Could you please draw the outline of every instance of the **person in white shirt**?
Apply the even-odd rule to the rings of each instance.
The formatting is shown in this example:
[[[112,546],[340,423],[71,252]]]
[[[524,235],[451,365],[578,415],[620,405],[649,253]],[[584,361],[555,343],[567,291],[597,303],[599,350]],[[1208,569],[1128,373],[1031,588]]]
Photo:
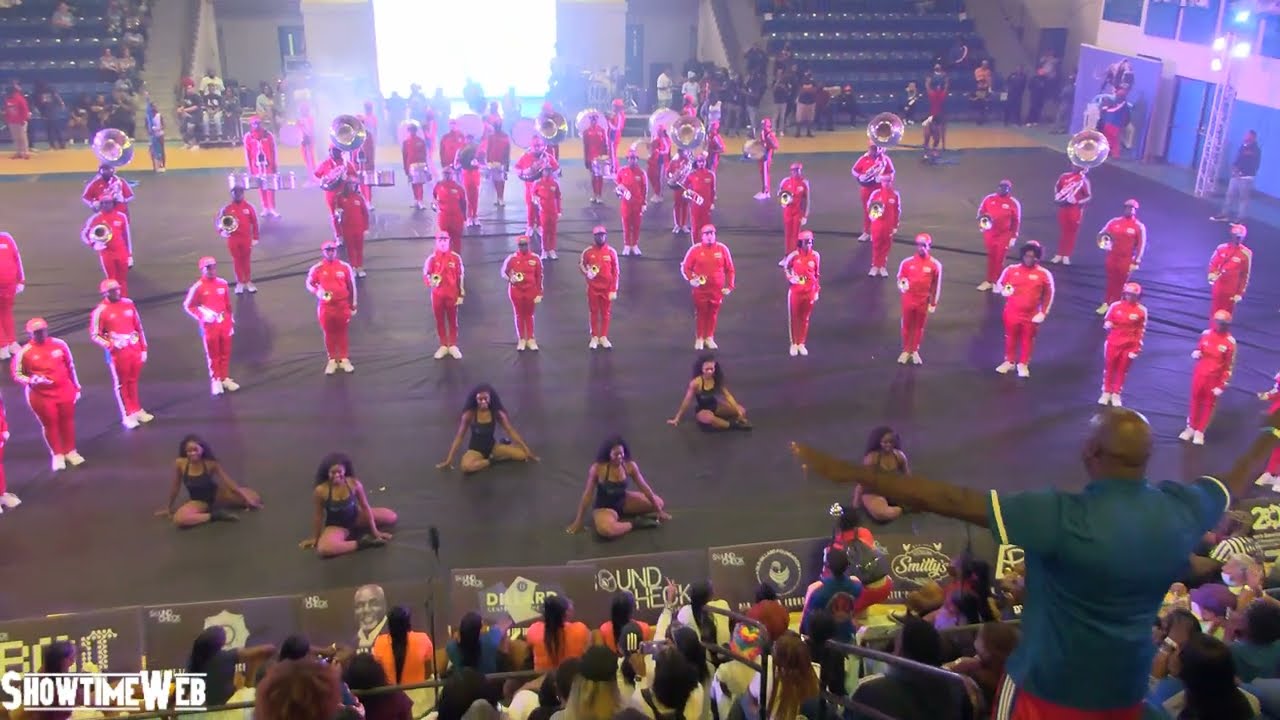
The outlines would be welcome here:
[[[695,106],[699,105],[699,84],[696,79],[696,73],[692,71],[688,71],[686,80],[683,84],[681,90],[683,96],[692,98]]]
[[[671,107],[672,101],[672,92],[673,84],[671,79],[665,70],[661,72],[656,81],[658,106],[660,108],[667,108]]]

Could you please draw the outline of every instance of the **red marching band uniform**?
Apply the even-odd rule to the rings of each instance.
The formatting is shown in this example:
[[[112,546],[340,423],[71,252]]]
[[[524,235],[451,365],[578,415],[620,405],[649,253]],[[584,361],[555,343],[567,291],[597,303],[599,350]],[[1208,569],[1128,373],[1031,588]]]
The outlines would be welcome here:
[[[609,117],[609,147],[612,164],[615,170],[619,167],[618,162],[626,119],[624,102],[620,99],[613,99],[613,112]]]
[[[4,450],[10,435],[7,419],[7,410],[1,398],[0,400],[0,512],[6,509],[11,509],[21,504],[21,500],[14,494],[8,491],[3,463]]]
[[[724,140],[720,132],[720,125],[719,121],[713,121],[708,126],[706,142],[706,146],[707,168],[713,172],[717,172],[719,162],[725,150]]]
[[[792,164],[790,168],[791,174],[779,183],[779,197],[782,198],[784,192],[790,194],[791,200],[783,206],[782,213],[784,236],[784,252],[794,251],[802,228],[807,222],[811,205],[811,187],[809,182],[803,175],[803,166],[798,162]]]
[[[652,195],[649,199],[655,202],[661,202],[666,178],[666,169],[670,159],[671,145],[665,126],[658,125],[650,142],[650,153],[647,163],[647,172],[649,189]]]
[[[106,278],[115,280],[120,283],[122,293],[128,296],[127,275],[133,261],[129,217],[112,203],[110,209],[102,209],[89,218],[82,231],[81,237],[84,242],[98,252],[101,265]],[[104,240],[92,235],[93,229],[103,225],[107,230]],[[99,202],[107,202],[109,198],[104,197]]]
[[[579,269],[586,279],[586,289],[589,318],[590,341],[589,348],[594,350],[600,345],[607,349],[613,347],[608,337],[610,327],[612,303],[617,297],[620,278],[620,268],[617,252],[607,242],[606,228],[597,225],[593,230],[594,244],[584,249],[580,257]]]
[[[307,273],[305,285],[308,292],[317,297],[317,318],[321,328],[328,360],[325,370],[326,374],[333,374],[339,367],[349,373],[355,371],[349,359],[349,326],[351,318],[357,311],[357,289],[354,280],[354,269],[346,262],[336,259],[336,242],[328,241],[322,247],[324,258],[312,266]]]
[[[335,202],[333,225],[336,230],[337,237],[346,248],[348,261],[353,267],[356,277],[365,277],[364,264],[364,249],[365,237],[370,225],[369,207],[363,195],[349,184],[347,189],[338,195]]]
[[[82,200],[93,210],[98,211],[98,202],[105,196],[114,198],[121,212],[127,216],[129,212],[128,205],[134,198],[134,193],[130,185],[116,174],[113,167],[104,165],[100,169],[100,174],[92,179],[86,186],[82,194]]]
[[[1100,231],[1099,247],[1107,252],[1105,263],[1105,288],[1103,302],[1098,309],[1098,314],[1104,314],[1110,303],[1119,300],[1123,286],[1128,282],[1130,274],[1140,266],[1146,249],[1146,229],[1144,224],[1138,220],[1136,215],[1112,218]],[[1137,200],[1127,200],[1125,206],[1133,208],[1135,213],[1138,206]]]
[[[893,187],[893,175],[886,175],[881,177],[881,186],[871,192],[866,212],[871,219],[870,227],[872,248],[871,268],[868,275],[888,277],[887,265],[892,246],[893,234],[900,226],[902,210],[900,193]]]
[[[692,172],[692,162],[686,153],[682,150],[678,150],[668,163],[665,181],[679,186],[673,188],[673,201],[672,205],[673,221],[673,234],[684,232],[691,232],[690,224],[690,200],[684,196],[684,176]]]
[[[1091,184],[1088,178],[1086,169],[1074,168],[1058,177],[1054,191],[1054,199],[1058,207],[1057,217],[1060,233],[1057,251],[1050,262],[1069,264],[1076,244],[1083,217],[1084,206],[1088,204],[1092,198]]]
[[[142,408],[139,392],[139,378],[147,357],[148,348],[145,333],[137,307],[131,300],[122,297],[115,301],[105,298],[92,310],[89,331],[91,340],[105,351],[107,363],[114,380],[117,400],[123,423],[127,428],[136,428],[140,422],[148,422],[154,418]],[[100,285],[100,291],[105,294],[119,287],[115,281],[105,279]]]
[[[511,144],[509,136],[502,130],[501,121],[497,121],[493,126],[485,141],[485,156],[490,168],[489,178],[495,191],[496,196],[495,205],[500,207],[505,205],[504,197],[506,180],[510,165]]]
[[[526,224],[526,234],[531,234],[538,227],[537,208],[533,194],[534,185],[542,178],[539,170],[538,176],[531,179],[523,179],[533,173],[537,167],[552,169],[554,173],[559,171],[560,167],[558,160],[547,150],[545,145],[540,138],[535,138],[531,148],[520,157],[516,164],[517,173],[524,182],[527,219]]]
[[[534,334],[534,318],[536,305],[542,301],[543,293],[543,268],[540,258],[529,250],[529,238],[521,235],[517,240],[517,251],[509,255],[504,261],[501,267],[501,275],[509,283],[508,292],[513,311],[518,342],[517,351],[531,350],[535,351],[539,350]]]
[[[1274,490],[1280,490],[1280,446],[1272,450],[1264,472],[1257,480],[1256,485],[1269,486]],[[1268,416],[1280,410],[1280,372],[1274,378],[1272,389],[1259,394],[1259,399],[1269,403]],[[0,492],[3,491],[3,480],[0,476]]]
[[[1189,440],[1197,445],[1204,445],[1204,433],[1210,422],[1218,400],[1231,379],[1237,354],[1237,344],[1229,329],[1231,315],[1225,311],[1218,311],[1214,317],[1214,327],[1204,331],[1192,356],[1196,361],[1192,375],[1190,404],[1187,426],[1179,436],[1182,441]]]
[[[1104,347],[1104,361],[1102,393],[1097,403],[1104,405],[1122,406],[1121,398],[1126,375],[1133,361],[1141,353],[1149,316],[1146,307],[1139,302],[1142,289],[1138,283],[1129,283],[1124,286],[1121,300],[1111,304],[1105,315],[1104,328],[1108,333]]]
[[[717,177],[710,165],[709,157],[699,156],[694,158],[694,164],[695,168],[687,177],[684,185],[687,193],[693,197],[688,198],[691,220],[691,229],[699,231],[711,222],[711,213],[716,200]],[[691,233],[691,240],[696,243],[698,238]]]
[[[465,225],[475,227],[481,227],[478,218],[478,209],[482,178],[482,168],[485,164],[484,144],[474,144],[474,137],[467,134],[465,147],[475,146],[476,150],[469,160],[464,161],[461,151],[456,164],[461,168],[463,186],[465,195]]]
[[[637,154],[633,151],[627,153],[627,164],[618,169],[615,178],[617,195],[620,199],[619,212],[623,233],[623,255],[641,255],[639,243],[643,212],[647,205],[648,191],[648,182],[646,171],[639,166]]]
[[[534,183],[533,195],[538,207],[538,231],[543,258],[557,259],[557,236],[558,220],[562,211],[561,189],[550,170],[544,170],[542,178]]]
[[[1231,225],[1231,241],[1218,246],[1210,260],[1208,268],[1208,280],[1212,287],[1211,316],[1221,310],[1234,313],[1235,307],[1247,290],[1250,277],[1252,261],[1252,251],[1242,243],[1248,233],[1244,225]]]
[[[409,180],[415,208],[420,210],[424,208],[424,183],[413,183],[410,171],[411,165],[417,164],[428,165],[428,151],[427,144],[419,132],[416,125],[409,125],[412,129],[402,144],[402,161],[403,169],[407,179]]]
[[[255,117],[251,122],[251,129],[243,138],[247,170],[251,176],[259,176],[267,174],[276,174],[278,170],[276,143],[274,135],[263,127],[260,120]],[[270,217],[278,216],[275,207],[275,190],[259,189],[264,214]]]
[[[813,234],[809,231],[801,231],[797,240],[797,247],[779,263],[789,284],[788,291],[788,328],[790,345],[789,356],[808,355],[807,338],[812,313],[820,294],[821,260],[820,253],[812,248]]]
[[[616,162],[616,157],[606,132],[606,128],[600,125],[597,119],[599,115],[593,115],[589,125],[582,133],[581,137],[583,146],[583,163],[591,177],[592,197],[591,202],[595,204],[600,202],[603,188],[603,176],[592,173],[594,160],[601,156],[609,156],[612,162]]]
[[[241,197],[239,201],[234,200],[223,207],[219,212],[219,231],[226,240],[229,253],[231,257],[236,283],[235,293],[240,294],[246,289],[255,293],[257,289],[252,282],[252,247],[258,244],[260,236],[260,228],[256,211],[250,203]],[[236,219],[235,230],[228,232],[221,227],[221,218],[229,216]]]
[[[55,471],[66,469],[67,464],[80,465],[85,459],[76,451],[75,406],[81,394],[81,389],[70,348],[62,340],[46,336],[38,342],[34,337],[22,346],[12,359],[12,373],[15,381],[25,386],[26,399],[41,426],[43,437],[51,454],[52,466]],[[28,333],[47,332],[47,324],[42,318],[33,318],[26,325]]]
[[[449,120],[448,125],[449,130],[439,140],[439,155],[441,168],[455,164],[458,154],[465,145],[465,137],[459,129],[456,120]]]
[[[729,248],[715,239],[715,227],[705,226],[700,229],[701,237],[699,243],[692,246],[687,252],[680,266],[682,278],[691,285],[695,315],[695,349],[718,349],[714,337],[717,326],[718,316],[723,300],[735,288],[735,269]]]
[[[343,157],[341,150],[331,147],[329,156],[315,170],[314,176],[324,182],[334,184],[324,190],[326,203],[331,216],[335,208],[336,197],[348,182],[360,182],[355,166]]]
[[[1020,377],[1030,377],[1029,365],[1038,328],[1050,312],[1055,294],[1054,280],[1050,271],[1039,265],[1037,256],[1037,264],[1028,268],[1023,261],[1007,267],[998,279],[997,286],[1006,299],[1003,317],[1005,332],[1004,362],[996,369],[1003,375],[1016,367]],[[1033,251],[1028,247],[1023,253],[1023,257]]]
[[[432,207],[436,214],[438,230],[449,234],[450,246],[453,252],[461,253],[463,235],[465,231],[466,205],[466,190],[454,180],[454,170],[452,166],[445,166],[442,170],[442,178],[434,187],[432,193],[433,200]]]
[[[216,275],[216,260],[210,256],[199,259],[198,265],[201,276],[189,289],[183,302],[183,309],[199,324],[211,382],[211,395],[221,395],[225,391],[239,390],[239,386],[229,375],[229,371],[234,331],[234,314],[230,299],[230,290],[227,281]]]
[[[771,183],[770,175],[773,156],[779,145],[772,127],[772,122],[769,118],[765,118],[761,120],[760,136],[759,140],[765,150],[758,161],[758,168],[761,185],[761,192],[755,196],[758,200],[770,197]]]
[[[903,260],[897,272],[897,283],[902,295],[901,302],[901,321],[902,351],[898,359],[899,364],[913,363],[918,365],[923,363],[919,353],[922,342],[928,314],[935,312],[940,298],[943,268],[942,263],[929,253],[933,239],[927,234],[921,234],[916,237],[917,253]]]
[[[450,249],[449,238],[437,237],[435,251],[426,259],[423,269],[423,279],[430,291],[431,304],[436,323],[437,334],[441,344],[434,357],[439,360],[448,355],[460,360],[461,353],[458,347],[459,315],[458,307],[465,296],[465,269],[460,255]]]
[[[872,193],[881,187],[881,178],[886,175],[894,176],[896,172],[892,160],[884,150],[873,144],[852,166],[851,173],[860,186],[862,217],[862,232],[858,241],[871,241],[872,223],[868,210]]]
[[[985,246],[987,261],[984,282],[978,286],[980,291],[990,289],[994,292],[1001,292],[1002,283],[998,281],[1007,251],[1015,241],[1019,233],[1021,224],[1021,206],[1019,201],[1010,194],[1004,195],[994,193],[986,196],[979,206],[977,217],[980,222],[980,229],[986,217],[990,222],[990,227],[981,230]],[[1002,181],[1002,186],[1009,181]]]
[[[16,295],[22,292],[25,286],[25,274],[19,249],[15,240],[11,234],[0,231],[0,360],[10,358],[12,353],[17,352],[20,346],[16,341],[16,334],[14,316],[14,308]]]

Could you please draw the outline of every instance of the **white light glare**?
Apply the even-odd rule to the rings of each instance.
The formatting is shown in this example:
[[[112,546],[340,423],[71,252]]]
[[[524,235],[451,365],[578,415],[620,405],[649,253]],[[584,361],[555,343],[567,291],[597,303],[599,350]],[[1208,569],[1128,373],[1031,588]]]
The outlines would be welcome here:
[[[1238,24],[1242,24],[1246,23],[1250,20],[1251,14],[1249,10],[1240,10],[1235,13],[1234,22]]]
[[[1214,72],[1220,72],[1223,67],[1222,59],[1214,57],[1211,62],[1211,70]]]
[[[1238,59],[1247,58],[1251,51],[1251,45],[1247,42],[1241,42],[1233,45],[1231,52],[1231,56]]]
[[[1215,52],[1222,52],[1226,49],[1227,43],[1227,39],[1224,37],[1219,37],[1214,40],[1212,47]]]

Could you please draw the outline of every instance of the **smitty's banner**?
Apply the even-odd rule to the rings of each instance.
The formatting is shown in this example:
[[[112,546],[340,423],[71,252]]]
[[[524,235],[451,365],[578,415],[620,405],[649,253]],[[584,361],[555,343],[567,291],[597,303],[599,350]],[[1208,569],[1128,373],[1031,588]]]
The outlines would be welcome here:
[[[0,622],[0,675],[10,671],[28,673],[41,670],[43,648],[56,641],[67,640],[76,644],[78,653],[73,671],[86,671],[119,673],[136,672],[142,668],[143,643],[141,607],[130,607],[117,609]]]
[[[802,611],[807,586],[819,577],[822,560],[822,550],[829,538],[821,537],[717,547],[708,549],[709,569],[708,576],[714,588],[716,596],[727,601],[733,610],[740,611],[748,609],[754,602],[757,590],[763,584],[773,588],[788,611]]]
[[[613,557],[571,562],[569,566],[594,565],[597,569],[593,586],[607,613],[612,596],[619,591],[629,592],[635,597],[637,606],[636,619],[651,623],[655,623],[662,611],[664,588],[673,581],[679,589],[680,595],[677,605],[687,604],[689,585],[707,578],[707,553],[699,549]]]
[[[289,596],[231,600],[219,602],[156,606],[142,609],[148,670],[185,669],[194,640],[206,627],[221,626],[226,636],[226,649],[239,649],[264,644],[279,644],[290,635],[297,633],[299,626],[296,610],[296,598]]]
[[[903,603],[909,593],[932,581],[942,584],[947,577],[952,561],[966,550],[966,539],[963,531],[944,529],[920,535],[892,534],[876,534],[876,543],[887,559],[894,585],[889,603]]]
[[[416,631],[427,632],[431,629],[426,607],[430,599],[443,610],[447,599],[444,583],[439,584],[440,589],[434,599],[430,597],[428,581],[372,584],[323,591],[290,598],[295,604],[302,634],[317,648],[334,644],[353,648],[358,652],[368,652],[377,637],[385,632],[387,612],[393,607],[402,606],[410,610],[412,627]],[[436,619],[437,632],[442,636],[432,639],[438,646],[445,635],[445,626],[439,614]]]
[[[453,569],[451,573],[449,620],[454,623],[467,612],[479,612],[488,622],[525,627],[540,618],[543,602],[549,595],[561,595],[573,601],[575,619],[594,627],[608,618],[608,603],[605,595],[595,591],[596,567],[593,563],[561,566]]]

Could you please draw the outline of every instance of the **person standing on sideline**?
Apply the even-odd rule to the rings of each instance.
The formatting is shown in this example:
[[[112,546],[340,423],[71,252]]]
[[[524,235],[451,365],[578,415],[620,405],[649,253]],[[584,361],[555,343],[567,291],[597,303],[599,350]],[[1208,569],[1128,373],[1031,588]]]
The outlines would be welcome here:
[[[1202,477],[1188,484],[1147,481],[1147,467],[1153,448],[1152,431],[1145,417],[1131,410],[1107,407],[1094,417],[1081,456],[1090,482],[1080,494],[1048,489],[1012,494],[990,490],[978,490],[916,476],[882,472],[878,468],[841,460],[793,442],[792,449],[808,471],[830,480],[862,484],[865,490],[917,511],[934,512],[990,529],[997,543],[1017,545],[1025,551],[1026,587],[1021,643],[1009,659],[999,687],[994,718],[1058,718],[1139,720],[1155,650],[1150,632],[1168,587],[1185,573],[1187,558],[1205,533],[1216,526],[1233,497],[1245,495],[1253,482],[1253,474],[1280,438],[1280,412],[1272,413],[1252,444],[1225,475]]]
[[[4,115],[15,149],[11,159],[31,159],[28,137],[28,126],[31,115],[30,108],[23,94],[19,83],[14,81],[3,103]]]
[[[1238,222],[1243,221],[1259,168],[1262,155],[1255,130],[1248,130],[1232,164],[1231,176],[1221,210],[1211,220],[1228,222]]]

